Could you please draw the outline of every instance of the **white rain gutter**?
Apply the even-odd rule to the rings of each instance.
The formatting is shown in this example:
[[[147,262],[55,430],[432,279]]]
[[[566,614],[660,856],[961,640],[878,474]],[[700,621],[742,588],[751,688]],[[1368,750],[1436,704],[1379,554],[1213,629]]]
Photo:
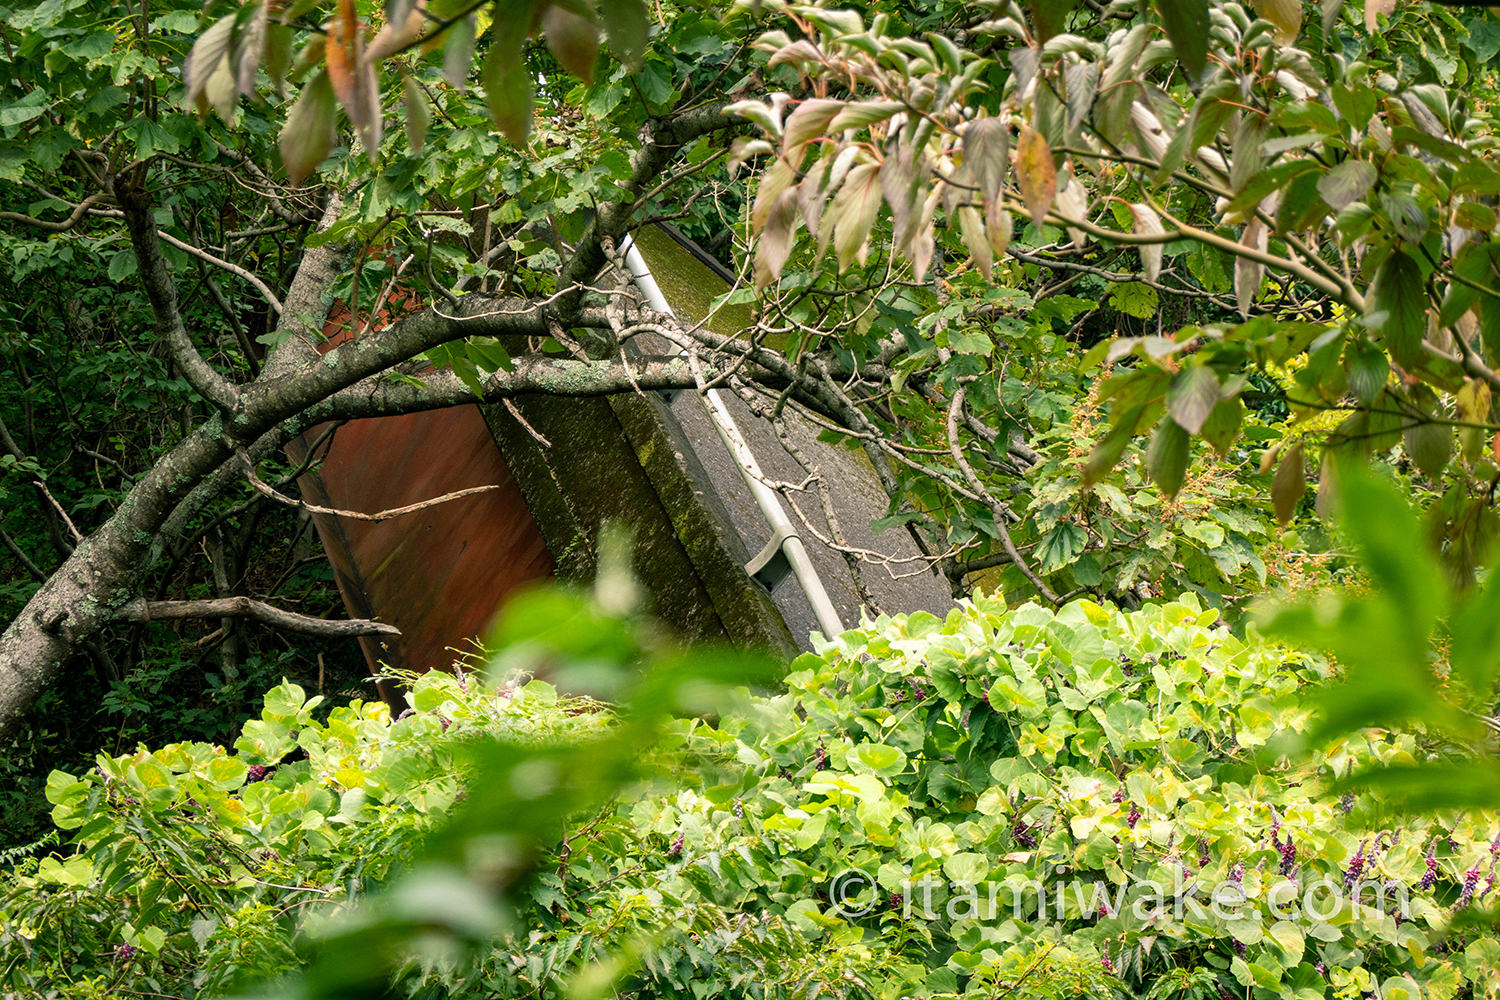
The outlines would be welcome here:
[[[738,467],[758,506],[773,532],[765,547],[745,568],[754,576],[778,555],[784,557],[810,604],[820,628],[827,638],[833,638],[845,631],[840,617],[811,561],[805,546],[788,516],[775,490],[768,486],[756,459],[718,389],[708,389],[703,395],[708,413],[721,439]],[[622,242],[626,265],[643,296],[652,308],[670,317],[676,313],[665,298],[633,239],[627,235]]]

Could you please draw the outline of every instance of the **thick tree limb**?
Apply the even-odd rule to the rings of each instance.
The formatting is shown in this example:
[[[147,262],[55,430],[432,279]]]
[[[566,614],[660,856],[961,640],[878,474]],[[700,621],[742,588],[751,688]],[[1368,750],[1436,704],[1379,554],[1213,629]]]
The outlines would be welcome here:
[[[327,637],[400,636],[400,631],[394,625],[362,619],[342,620],[326,620],[289,611],[242,596],[214,599],[150,602],[140,599],[132,601],[115,611],[115,621],[141,623],[155,621],[224,618],[248,618],[281,630]]]

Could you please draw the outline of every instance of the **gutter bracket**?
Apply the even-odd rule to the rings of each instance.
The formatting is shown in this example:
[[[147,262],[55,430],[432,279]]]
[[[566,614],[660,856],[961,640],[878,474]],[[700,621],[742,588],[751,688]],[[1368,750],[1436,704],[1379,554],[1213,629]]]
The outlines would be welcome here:
[[[788,539],[799,537],[789,526],[777,526],[774,532],[759,552],[745,564],[746,572],[768,590],[772,590],[792,572],[792,567],[784,551],[785,544]]]

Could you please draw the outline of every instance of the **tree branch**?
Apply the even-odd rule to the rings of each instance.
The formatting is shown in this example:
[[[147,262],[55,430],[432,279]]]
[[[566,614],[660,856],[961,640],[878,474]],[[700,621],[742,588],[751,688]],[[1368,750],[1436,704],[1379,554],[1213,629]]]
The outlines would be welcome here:
[[[1054,605],[1061,603],[1060,599],[1033,570],[1021,555],[1009,533],[1006,522],[1014,517],[1008,506],[994,497],[979,480],[964,454],[958,438],[958,420],[964,404],[967,386],[961,382],[954,392],[947,414],[947,434],[951,453],[970,487],[988,502],[994,514],[993,520],[1003,548],[1011,561],[1033,585],[1041,596]]]
[[[389,624],[362,619],[342,620],[326,620],[289,611],[241,596],[214,599],[148,602],[142,599],[133,600],[116,610],[115,621],[141,623],[155,621],[224,618],[248,618],[282,630],[325,637],[400,636],[400,630]]]
[[[148,199],[142,190],[122,179],[116,182],[115,198],[120,203],[137,259],[138,268],[159,327],[169,346],[174,362],[188,383],[202,396],[221,410],[232,411],[238,408],[241,394],[201,356],[187,332],[178,305],[176,290],[161,250]]]

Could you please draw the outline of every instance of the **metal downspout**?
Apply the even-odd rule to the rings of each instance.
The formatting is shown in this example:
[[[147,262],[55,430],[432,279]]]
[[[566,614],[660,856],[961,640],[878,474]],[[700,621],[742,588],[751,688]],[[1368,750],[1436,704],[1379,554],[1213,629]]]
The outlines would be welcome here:
[[[768,486],[755,457],[718,389],[709,389],[702,395],[709,415],[720,437],[740,471],[758,506],[773,532],[768,548],[774,544],[786,560],[811,606],[820,628],[827,638],[833,638],[845,631],[840,617],[777,493]],[[634,241],[627,235],[622,242],[626,266],[647,302],[653,309],[670,316],[676,314],[665,298]],[[750,565],[763,565],[770,554],[763,551]]]

